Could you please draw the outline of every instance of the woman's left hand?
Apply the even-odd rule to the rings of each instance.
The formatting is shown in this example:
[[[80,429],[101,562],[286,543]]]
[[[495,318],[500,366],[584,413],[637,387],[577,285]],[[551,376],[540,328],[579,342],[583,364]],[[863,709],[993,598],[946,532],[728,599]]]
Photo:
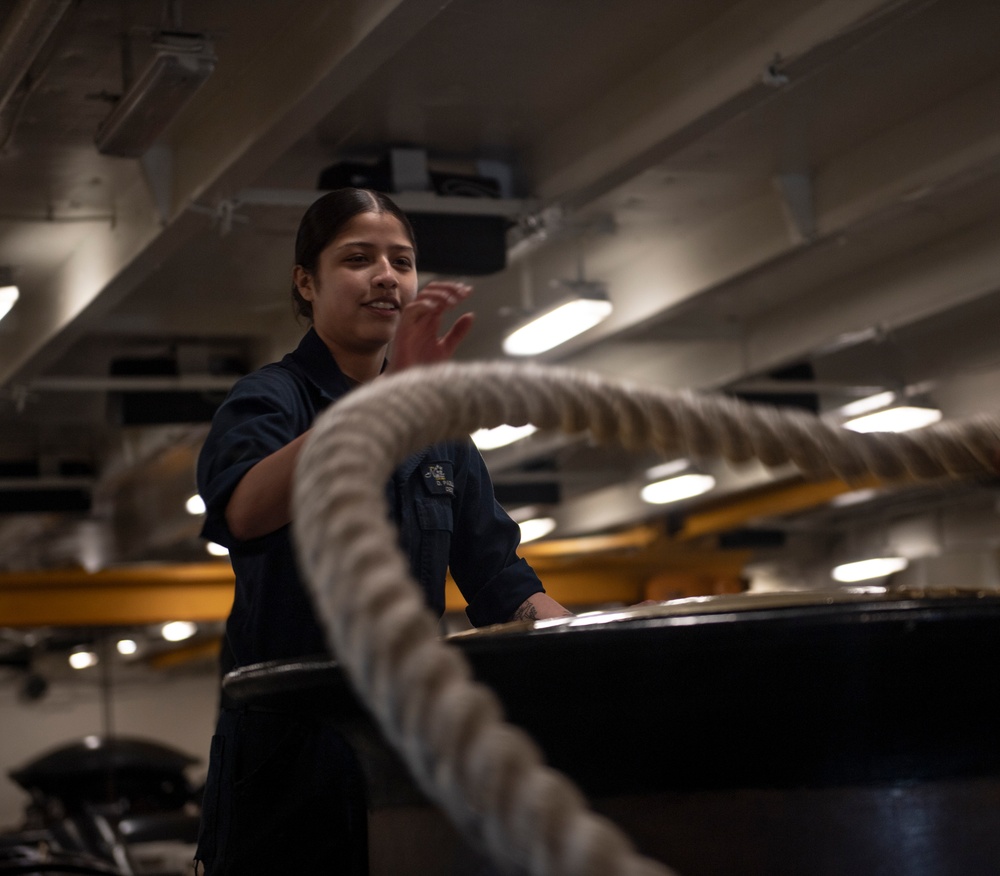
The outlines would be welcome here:
[[[462,314],[444,335],[440,335],[441,325],[444,315],[465,300],[472,291],[472,286],[460,283],[435,281],[430,283],[420,291],[416,298],[403,308],[400,324],[392,344],[391,359],[386,373],[394,373],[416,365],[439,363],[450,359],[458,345],[471,329],[474,317],[472,313]]]

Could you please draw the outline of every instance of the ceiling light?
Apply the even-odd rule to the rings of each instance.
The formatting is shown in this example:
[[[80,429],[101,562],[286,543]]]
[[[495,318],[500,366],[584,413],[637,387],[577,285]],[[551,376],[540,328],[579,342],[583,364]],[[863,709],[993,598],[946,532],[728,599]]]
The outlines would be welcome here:
[[[13,307],[19,297],[19,290],[13,279],[13,272],[11,268],[7,267],[0,267],[0,320],[2,320]]]
[[[861,416],[892,404],[896,398],[896,393],[890,390],[861,398],[840,407],[836,413],[845,418],[852,418]]]
[[[908,565],[908,559],[900,557],[882,557],[853,562],[836,566],[832,572],[832,576],[837,582],[848,583],[885,577],[905,569]]]
[[[612,312],[612,304],[606,294],[594,292],[587,295],[577,295],[569,299],[565,299],[535,316],[528,322],[510,333],[503,342],[503,351],[512,356],[530,356],[549,350],[588,330],[602,321]]]
[[[928,407],[898,406],[855,418],[844,423],[844,427],[856,432],[904,432],[924,427],[940,420],[943,416],[940,410]]]
[[[160,33],[153,45],[154,54],[98,129],[95,141],[99,152],[109,155],[137,158],[143,155],[213,71],[216,60],[211,42],[201,33]]]
[[[201,496],[196,493],[189,498],[186,502],[185,507],[188,513],[192,515],[199,515],[204,514],[206,510],[206,506]]]
[[[480,450],[489,450],[505,446],[527,437],[537,431],[537,427],[531,424],[527,424],[520,426],[511,426],[506,424],[490,429],[480,429],[473,433],[471,437],[473,441]]]
[[[879,490],[872,488],[864,488],[840,494],[834,497],[830,501],[830,505],[837,508],[847,507],[873,500],[879,494]]]
[[[228,556],[229,552],[225,546],[210,541],[206,545],[206,550],[210,555],[220,557]]]
[[[194,623],[183,621],[175,621],[164,624],[161,628],[161,635],[166,641],[177,642],[182,641],[192,637],[197,631],[197,627]]]
[[[0,285],[0,319],[3,319],[10,311],[19,298],[19,288],[15,285]]]
[[[681,473],[690,468],[690,460],[683,458],[669,461],[655,466],[646,470],[645,475],[646,479],[652,481],[665,479]]]
[[[652,483],[643,488],[641,492],[641,498],[646,502],[652,504],[667,504],[706,493],[715,486],[716,481],[711,475],[697,474],[687,474]]]
[[[91,667],[97,664],[98,660],[97,654],[91,651],[84,649],[74,650],[69,656],[68,661],[70,666],[75,669],[80,670]]]
[[[556,521],[550,517],[528,519],[519,524],[521,535],[521,542],[525,543],[540,539],[551,533],[556,527]]]
[[[137,643],[131,639],[122,639],[117,642],[116,647],[119,653],[126,656],[135,654],[138,648]]]

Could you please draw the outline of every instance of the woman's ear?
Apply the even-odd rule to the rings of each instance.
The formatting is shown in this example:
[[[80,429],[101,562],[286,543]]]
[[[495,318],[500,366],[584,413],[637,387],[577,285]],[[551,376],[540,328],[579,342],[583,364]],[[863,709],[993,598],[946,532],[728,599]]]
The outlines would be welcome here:
[[[304,300],[311,302],[315,299],[315,291],[314,282],[312,274],[300,265],[296,265],[293,270],[293,281],[299,293]]]

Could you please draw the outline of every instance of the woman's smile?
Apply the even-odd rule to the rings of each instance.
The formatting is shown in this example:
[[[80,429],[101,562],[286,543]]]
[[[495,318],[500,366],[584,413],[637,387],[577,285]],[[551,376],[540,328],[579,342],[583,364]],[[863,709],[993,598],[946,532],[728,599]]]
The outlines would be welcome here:
[[[391,316],[399,313],[400,309],[400,305],[399,301],[393,298],[381,297],[364,303],[363,307],[373,310],[381,316]]]

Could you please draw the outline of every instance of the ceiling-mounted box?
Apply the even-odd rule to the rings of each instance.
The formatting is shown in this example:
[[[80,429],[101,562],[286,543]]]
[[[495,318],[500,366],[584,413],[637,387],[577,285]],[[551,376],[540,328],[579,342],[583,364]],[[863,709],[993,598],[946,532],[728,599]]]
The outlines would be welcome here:
[[[483,175],[454,173],[428,170],[426,151],[416,148],[392,149],[375,162],[341,161],[324,169],[317,180],[320,191],[354,186],[388,193],[406,213],[413,227],[417,245],[417,263],[420,271],[453,276],[480,276],[502,271],[507,263],[507,232],[513,224],[504,211],[505,202],[499,201],[503,186],[502,180]],[[462,200],[480,203],[484,206],[474,213],[449,209],[449,203]],[[415,209],[408,203],[414,193],[428,196],[422,200],[428,207]],[[495,213],[488,206],[496,200]],[[433,202],[435,194],[439,198],[436,208]]]

